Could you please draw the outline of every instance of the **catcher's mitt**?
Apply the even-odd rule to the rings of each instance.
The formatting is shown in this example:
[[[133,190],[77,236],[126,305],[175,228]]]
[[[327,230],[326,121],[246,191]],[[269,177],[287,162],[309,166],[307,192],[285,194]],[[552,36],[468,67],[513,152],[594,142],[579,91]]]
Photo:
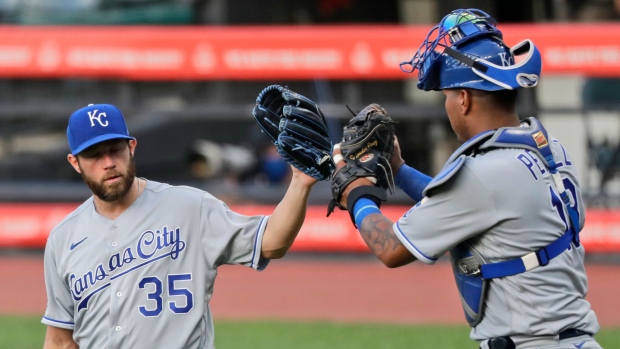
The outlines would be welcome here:
[[[253,110],[253,116],[264,132],[268,134],[276,146],[278,152],[287,162],[303,172],[319,180],[328,180],[335,169],[335,165],[331,157],[332,145],[328,135],[328,130],[325,118],[317,105],[309,99],[286,88],[279,85],[271,85],[262,90],[256,101],[257,105]]]
[[[328,217],[336,206],[345,210],[340,204],[343,190],[355,179],[364,177],[369,179],[378,186],[393,193],[395,188],[392,170],[390,164],[390,159],[394,146],[395,135],[394,122],[383,108],[377,104],[370,104],[354,116],[343,129],[343,135],[340,147],[346,165],[334,173],[331,181],[332,199],[328,208]]]

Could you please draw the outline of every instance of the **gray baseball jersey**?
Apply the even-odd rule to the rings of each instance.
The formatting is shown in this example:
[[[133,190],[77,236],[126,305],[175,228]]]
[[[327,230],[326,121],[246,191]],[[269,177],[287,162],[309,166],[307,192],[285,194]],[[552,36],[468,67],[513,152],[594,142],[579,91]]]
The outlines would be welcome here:
[[[565,233],[568,217],[543,160],[534,152],[525,149],[503,148],[466,156],[463,167],[448,181],[422,200],[395,223],[394,230],[401,241],[416,258],[425,263],[432,264],[441,256],[465,239],[491,263],[520,257],[544,247]],[[471,339],[478,340],[508,335],[518,341],[519,336],[525,337],[555,335],[566,328],[578,329],[594,334],[599,330],[597,319],[589,304],[584,298],[587,291],[587,280],[583,262],[585,249],[573,247],[551,260],[549,264],[514,276],[490,280],[483,320],[471,330]],[[575,168],[564,148],[557,140],[550,137],[551,148],[565,185],[572,195],[580,216],[580,226],[584,225],[584,209]]]
[[[269,261],[260,257],[262,237],[268,217],[262,216],[246,216],[233,212],[223,203],[204,191],[188,187],[180,187],[148,181],[145,190],[129,208],[114,221],[97,214],[92,197],[66,217],[50,234],[45,251],[45,275],[48,303],[42,322],[47,325],[73,330],[73,338],[81,348],[213,348],[213,324],[209,306],[218,266],[224,264],[242,264],[261,271]]]

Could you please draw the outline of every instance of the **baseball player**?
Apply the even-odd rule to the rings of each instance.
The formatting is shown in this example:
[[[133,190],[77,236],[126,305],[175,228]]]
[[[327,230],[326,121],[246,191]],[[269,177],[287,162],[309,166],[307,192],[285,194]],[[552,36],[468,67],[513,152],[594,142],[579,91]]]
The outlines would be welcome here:
[[[412,60],[401,65],[407,72],[418,71],[418,88],[426,91],[441,90],[445,97],[445,107],[453,130],[462,144],[452,155],[441,172],[432,178],[404,164],[397,141],[390,161],[395,173],[395,183],[418,203],[394,223],[382,215],[378,204],[384,199],[368,179],[358,178],[346,187],[339,204],[347,207],[366,244],[387,267],[398,267],[416,260],[433,265],[444,253],[449,252],[466,319],[472,328],[470,337],[484,349],[545,348],[587,349],[600,347],[593,337],[599,329],[596,316],[585,296],[587,292],[587,279],[584,267],[584,249],[577,236],[584,223],[584,208],[576,170],[570,156],[560,142],[549,134],[538,120],[532,117],[521,120],[515,109],[517,89],[537,86],[541,70],[541,55],[529,39],[511,48],[506,46],[494,20],[481,10],[455,10],[434,27]],[[338,168],[345,166],[336,146],[334,156]]]
[[[190,187],[170,185],[136,177],[134,158],[137,140],[129,135],[122,112],[113,105],[97,104],[78,109],[70,117],[67,132],[71,153],[67,156],[69,163],[83,178],[93,195],[55,227],[49,236],[45,251],[44,264],[48,304],[42,323],[48,326],[43,349],[64,348],[213,348],[213,323],[209,304],[218,267],[223,264],[241,264],[257,270],[265,269],[270,259],[283,257],[295,238],[304,220],[308,195],[316,180],[294,168],[291,183],[284,197],[271,216],[244,216],[233,211],[210,194]],[[254,301],[248,289],[248,301]]]

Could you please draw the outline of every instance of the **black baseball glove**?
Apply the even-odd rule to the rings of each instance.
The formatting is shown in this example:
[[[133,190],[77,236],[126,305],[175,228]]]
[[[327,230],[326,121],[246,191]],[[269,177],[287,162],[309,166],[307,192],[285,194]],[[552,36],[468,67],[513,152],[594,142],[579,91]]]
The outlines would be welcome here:
[[[340,147],[346,165],[334,173],[331,179],[332,198],[328,207],[328,217],[335,208],[345,209],[340,203],[344,189],[353,181],[358,178],[368,178],[380,188],[394,192],[394,183],[393,174],[390,164],[390,159],[394,147],[395,133],[394,122],[383,108],[377,104],[370,104],[352,118],[344,128],[342,140]]]
[[[265,88],[256,99],[257,104],[252,113],[255,119],[264,132],[268,134],[276,146],[278,152],[287,162],[303,172],[319,180],[328,180],[335,169],[335,165],[331,156],[333,145],[329,138],[326,120],[319,108],[313,101],[280,85],[272,85]]]

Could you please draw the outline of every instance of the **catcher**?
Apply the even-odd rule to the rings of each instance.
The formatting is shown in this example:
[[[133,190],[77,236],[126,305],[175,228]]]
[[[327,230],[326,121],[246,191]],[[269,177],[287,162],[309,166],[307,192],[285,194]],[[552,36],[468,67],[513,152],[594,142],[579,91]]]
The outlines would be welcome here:
[[[432,178],[404,164],[396,141],[390,158],[396,185],[418,203],[395,222],[381,214],[380,203],[386,199],[385,189],[375,186],[386,174],[379,165],[374,175],[356,176],[363,161],[350,156],[366,150],[345,148],[346,138],[334,154],[338,169],[332,179],[333,197],[339,207],[348,209],[366,244],[386,266],[393,268],[418,260],[432,265],[448,251],[466,320],[471,327],[470,337],[479,342],[481,349],[569,348],[592,349],[601,348],[594,338],[599,329],[596,315],[586,299],[587,279],[584,263],[584,248],[579,241],[579,234],[585,222],[584,207],[575,166],[563,145],[550,135],[535,117],[520,119],[516,109],[518,88],[534,88],[538,84],[542,67],[541,53],[529,39],[510,48],[506,46],[493,18],[478,9],[452,11],[431,30],[411,61],[400,64],[405,72],[418,71],[418,89],[442,91],[449,120],[453,130],[462,145],[454,152],[438,175]],[[516,56],[523,56],[517,64]]]

